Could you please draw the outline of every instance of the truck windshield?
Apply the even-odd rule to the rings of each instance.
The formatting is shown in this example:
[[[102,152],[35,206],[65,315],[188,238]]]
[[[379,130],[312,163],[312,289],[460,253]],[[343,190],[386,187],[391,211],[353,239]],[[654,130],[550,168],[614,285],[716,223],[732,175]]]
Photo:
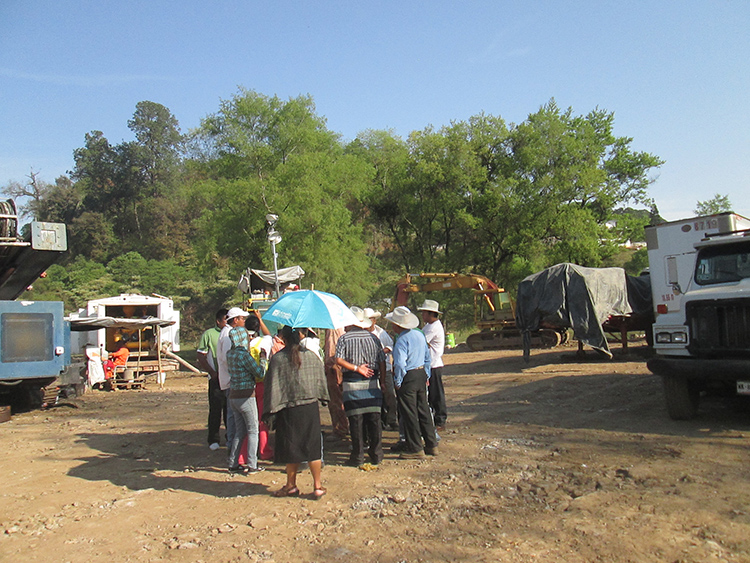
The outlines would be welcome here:
[[[718,246],[708,247],[699,250],[694,281],[701,285],[707,285],[734,282],[750,277],[750,240]]]

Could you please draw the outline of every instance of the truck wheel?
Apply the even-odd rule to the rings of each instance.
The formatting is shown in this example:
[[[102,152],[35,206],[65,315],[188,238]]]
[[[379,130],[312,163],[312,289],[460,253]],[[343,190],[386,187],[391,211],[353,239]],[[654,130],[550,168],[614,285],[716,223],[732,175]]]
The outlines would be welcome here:
[[[668,375],[663,377],[664,390],[668,415],[674,420],[687,420],[695,417],[698,409],[700,392],[696,384],[684,377]]]

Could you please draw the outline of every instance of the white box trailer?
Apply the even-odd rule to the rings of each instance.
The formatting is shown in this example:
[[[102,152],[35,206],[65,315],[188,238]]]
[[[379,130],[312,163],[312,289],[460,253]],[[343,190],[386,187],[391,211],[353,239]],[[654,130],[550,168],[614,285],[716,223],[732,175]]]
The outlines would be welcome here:
[[[179,329],[180,325],[180,313],[174,309],[173,299],[157,295],[147,296],[135,294],[122,294],[118,296],[98,299],[89,301],[85,309],[80,309],[77,316],[89,319],[109,319],[117,321],[133,320],[141,323],[116,322],[106,328],[74,333],[78,338],[74,345],[80,352],[95,347],[101,356],[102,351],[115,352],[124,342],[129,351],[126,369],[131,370],[126,374],[117,374],[119,379],[124,378],[127,382],[142,381],[143,375],[148,373],[169,371],[179,369],[176,360],[166,358],[161,352],[165,347],[172,352],[180,351]],[[147,322],[154,319],[153,325]]]
[[[100,318],[106,317],[142,319],[151,317],[166,321],[175,321],[173,325],[161,328],[161,340],[169,343],[172,351],[180,351],[179,331],[180,323],[180,313],[174,309],[174,304],[172,299],[160,296],[147,296],[136,294],[122,294],[115,297],[102,298],[89,301],[85,309],[79,310],[79,317]],[[102,329],[83,333],[87,338],[86,344],[98,346],[105,350],[114,351],[115,341],[124,337],[131,343],[137,340],[132,330],[116,329]],[[152,341],[153,335],[147,334],[148,340]],[[131,351],[136,346],[128,346]]]
[[[663,376],[667,409],[672,419],[692,418],[697,412],[700,394],[705,390],[716,387],[731,388],[743,394],[745,387],[750,395],[750,220],[733,212],[664,223],[646,228],[646,235],[655,318],[653,328],[655,357],[647,363],[653,373]]]

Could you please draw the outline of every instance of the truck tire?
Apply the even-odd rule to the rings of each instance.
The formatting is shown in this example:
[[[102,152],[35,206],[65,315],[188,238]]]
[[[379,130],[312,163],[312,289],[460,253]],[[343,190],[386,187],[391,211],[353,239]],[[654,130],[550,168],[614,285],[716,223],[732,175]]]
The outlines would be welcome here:
[[[665,375],[663,379],[664,390],[668,415],[674,420],[688,420],[694,418],[698,411],[700,391],[695,383],[684,377],[669,375]]]

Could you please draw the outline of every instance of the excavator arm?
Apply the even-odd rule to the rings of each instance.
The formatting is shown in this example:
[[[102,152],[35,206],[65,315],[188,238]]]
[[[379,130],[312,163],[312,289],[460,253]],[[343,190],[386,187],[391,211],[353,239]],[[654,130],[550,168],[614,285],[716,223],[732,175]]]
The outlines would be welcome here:
[[[521,348],[521,340],[515,325],[515,303],[507,292],[489,279],[477,274],[442,273],[407,274],[397,284],[393,307],[408,305],[409,297],[412,293],[464,289],[472,290],[474,297],[474,311],[475,323],[480,332],[470,335],[467,339],[467,345],[473,350],[484,350],[506,348]],[[540,331],[541,346],[546,347],[555,346],[561,342],[560,336],[555,331]]]
[[[494,282],[483,276],[475,274],[441,273],[423,273],[419,274],[407,274],[397,283],[396,300],[396,305],[407,305],[409,293],[462,289],[472,289],[482,293],[486,302],[494,313],[495,307],[490,296],[493,293],[504,293],[504,289],[498,287]],[[413,278],[428,279],[437,279],[441,281],[433,281],[420,284],[413,283]]]

